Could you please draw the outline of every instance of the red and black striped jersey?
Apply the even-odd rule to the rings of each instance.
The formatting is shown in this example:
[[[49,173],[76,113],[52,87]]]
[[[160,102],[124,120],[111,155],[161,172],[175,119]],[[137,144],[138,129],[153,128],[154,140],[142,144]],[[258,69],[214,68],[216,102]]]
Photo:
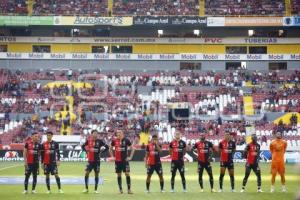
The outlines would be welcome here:
[[[176,141],[178,140],[174,140],[169,144],[169,148],[172,149],[172,156],[171,154],[172,161],[183,161],[184,155],[186,148],[186,143],[182,140]]]
[[[25,145],[25,149],[27,150],[26,158],[27,164],[34,164],[39,163],[39,159],[41,147],[41,145],[37,142],[28,141]]]
[[[125,138],[124,138],[121,140],[117,138],[118,139],[114,139],[111,143],[111,146],[114,147],[115,159],[115,161],[119,162],[122,161],[126,161],[128,152],[128,146],[129,148],[132,144],[129,139]]]
[[[222,162],[233,162],[233,156],[236,149],[236,145],[234,141],[230,140],[231,141],[224,140],[220,142],[219,145],[220,153],[221,151],[220,160]]]
[[[110,148],[108,146],[103,140],[99,139],[96,139],[91,138],[87,139],[85,143],[82,145],[82,149],[87,152],[87,157],[89,162],[96,162],[100,161],[100,157],[102,152],[106,151]],[[102,151],[101,150],[102,147],[106,148]]]
[[[41,147],[41,162],[44,164],[48,164],[57,163],[55,162],[60,160],[59,144],[57,142],[53,141],[49,142],[47,141],[43,143]]]
[[[148,153],[147,162],[148,165],[156,165],[161,163],[160,157],[160,153],[156,144],[152,143],[149,143],[146,148],[146,152]]]
[[[257,164],[259,162],[260,146],[258,143],[254,143],[252,142],[248,144],[245,149],[246,159],[247,157],[247,163],[250,164]]]
[[[196,149],[197,151],[198,157],[198,161],[202,162],[204,163],[209,162],[209,158],[213,147],[213,145],[210,141],[206,141],[206,140],[204,141],[198,141],[198,142],[194,144],[193,149]]]

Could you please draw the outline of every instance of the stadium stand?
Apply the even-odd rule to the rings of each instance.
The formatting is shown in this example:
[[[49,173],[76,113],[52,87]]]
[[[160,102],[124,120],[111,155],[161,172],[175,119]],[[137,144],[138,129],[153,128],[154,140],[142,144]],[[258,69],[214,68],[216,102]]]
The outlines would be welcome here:
[[[199,4],[198,0],[190,0],[176,1],[158,0],[154,1],[146,0],[141,1],[131,0],[127,1],[121,0],[116,0],[118,1],[114,1],[113,10],[113,14],[116,15],[122,16],[131,15],[139,15],[143,16],[156,15],[198,15],[199,11]]]
[[[72,0],[74,1],[60,0],[49,1],[43,0],[36,0],[33,6],[33,15],[39,16],[48,15],[58,15],[71,16],[78,15],[99,16],[107,16],[108,14],[108,5],[107,0]]]
[[[299,16],[300,14],[300,1],[298,0],[291,0],[291,11],[293,15]]]
[[[15,1],[7,0],[0,1],[0,14],[27,15],[28,11],[32,9],[32,14],[36,16],[55,15],[73,16],[76,15],[101,16],[108,16],[110,12],[107,0],[75,0],[71,1],[61,0],[48,1],[42,0],[35,0],[32,7],[28,6],[25,0],[19,0]],[[169,16],[176,15],[198,15],[201,13],[199,0],[170,1],[160,0],[153,1],[149,0],[138,1],[134,0],[117,0],[113,2],[112,9],[112,14],[118,16],[136,16],[169,15]],[[270,0],[264,0],[260,1],[256,0],[232,0],[228,1],[222,0],[206,0],[204,5],[205,15],[214,16],[248,16],[252,15],[261,16],[281,16],[285,15],[286,9],[285,10],[286,2],[283,0],[278,1]],[[299,7],[300,3],[299,0],[292,0],[290,4],[291,8],[291,15],[299,15]]]
[[[115,127],[122,127],[131,134],[132,139],[138,139],[140,132],[158,133],[162,141],[166,143],[170,141],[173,136],[175,129],[184,130],[185,134],[185,139],[190,145],[196,141],[199,132],[208,132],[210,140],[217,144],[226,130],[234,133],[239,144],[243,145],[245,141],[246,131],[245,127],[250,126],[252,122],[243,118],[238,120],[222,118],[222,116],[233,116],[243,114],[244,90],[253,97],[254,115],[263,115],[267,113],[288,113],[300,111],[299,97],[300,93],[299,83],[300,77],[299,71],[250,72],[237,71],[221,72],[199,72],[165,73],[109,72],[101,73],[95,70],[96,76],[81,83],[75,83],[79,76],[91,72],[85,71],[72,71],[71,76],[69,72],[13,71],[1,69],[0,74],[2,80],[0,84],[1,98],[0,110],[2,114],[0,125],[0,139],[2,144],[19,143],[34,131],[44,132],[49,129],[58,134],[87,134],[94,129],[107,134],[107,139],[111,139]],[[288,123],[276,122],[271,122],[264,119],[253,123],[262,144],[267,145],[270,141],[274,131],[279,130],[283,132],[292,146],[298,146],[300,139],[300,127],[296,125],[300,117],[296,115],[288,115]],[[176,102],[185,102],[191,104],[191,117],[189,125],[181,121],[169,122],[165,120],[156,120],[159,114],[166,115],[168,111],[166,104]],[[107,94],[105,98],[97,99],[98,104],[93,104],[93,99],[105,94],[101,81],[107,82]],[[90,104],[80,106],[82,98]],[[69,94],[71,88],[72,103],[66,98]],[[72,121],[71,118],[73,110],[76,115]],[[70,83],[62,85],[61,80]],[[251,87],[246,86],[250,80]],[[244,86],[237,90],[236,86]],[[60,96],[62,98],[56,98],[52,95]],[[66,112],[64,116],[59,113]],[[55,111],[52,115],[50,111]]]
[[[250,15],[254,16],[257,15],[266,15],[281,16],[285,14],[285,2],[282,0],[277,1],[271,0],[228,0],[230,1],[222,0],[206,0],[206,15],[221,16],[225,16],[223,15],[230,16],[231,15],[236,16],[241,15],[245,16]]]
[[[26,2],[26,0],[1,0],[0,5],[0,14],[4,15],[8,14],[19,15],[27,15],[28,13]]]

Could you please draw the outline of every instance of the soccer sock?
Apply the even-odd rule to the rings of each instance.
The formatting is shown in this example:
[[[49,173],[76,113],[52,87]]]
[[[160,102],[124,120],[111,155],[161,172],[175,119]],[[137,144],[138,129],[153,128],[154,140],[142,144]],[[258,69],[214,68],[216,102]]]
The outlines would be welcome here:
[[[171,189],[174,190],[175,179],[176,173],[172,173],[171,180]]]
[[[209,178],[209,180],[211,189],[213,189],[214,185],[214,181],[213,176],[211,171],[209,174],[208,172]]]
[[[121,176],[118,176],[117,179],[118,184],[119,188],[119,190],[122,190],[122,180]]]
[[[185,176],[184,172],[180,172],[182,183],[184,191],[185,189],[186,191],[186,183]]]
[[[246,169],[245,176],[243,180],[242,186],[242,190],[243,188],[244,190],[247,183],[250,173],[248,170],[249,169]]]
[[[61,189],[61,186],[60,177],[58,176],[55,177],[57,185],[59,190]]]
[[[146,182],[146,189],[149,190],[150,186],[150,182]]]
[[[198,180],[199,184],[201,188],[202,190],[203,188],[203,180],[202,175],[199,171]]]
[[[160,189],[163,190],[164,188],[164,181],[160,181]]]
[[[261,171],[259,170],[255,170],[257,171],[254,171],[256,175],[257,179],[257,184],[258,190],[261,189]]]
[[[130,176],[126,176],[126,181],[128,190],[132,189],[131,188],[131,181]]]
[[[235,179],[233,175],[230,175],[230,179],[231,185],[232,190],[234,190],[235,186]]]
[[[274,173],[272,173],[271,181],[271,185],[274,185],[275,184],[276,174]]]
[[[88,191],[89,178],[89,176],[87,175],[85,175],[85,186]]]
[[[34,174],[33,177],[32,190],[35,190],[37,182],[37,174]]]
[[[283,174],[279,175],[281,176],[281,184],[284,185],[285,185],[285,181],[286,183],[285,179],[285,175]]]
[[[48,176],[46,176],[46,182],[47,190],[50,190],[50,177]]]
[[[24,187],[27,192],[28,189],[28,185],[30,174],[29,175],[27,174],[26,173],[24,183]]]
[[[223,184],[224,174],[220,174],[219,181],[219,186],[222,191],[223,188]]]
[[[99,180],[99,176],[95,176],[95,191],[97,191]]]

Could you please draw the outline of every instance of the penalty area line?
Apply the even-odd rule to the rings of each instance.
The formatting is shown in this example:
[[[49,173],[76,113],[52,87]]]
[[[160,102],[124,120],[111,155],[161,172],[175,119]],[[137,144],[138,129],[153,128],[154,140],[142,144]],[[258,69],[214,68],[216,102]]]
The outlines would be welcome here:
[[[22,166],[22,164],[18,164],[20,165],[15,165],[2,168],[0,168],[0,171],[2,171],[12,168]]]

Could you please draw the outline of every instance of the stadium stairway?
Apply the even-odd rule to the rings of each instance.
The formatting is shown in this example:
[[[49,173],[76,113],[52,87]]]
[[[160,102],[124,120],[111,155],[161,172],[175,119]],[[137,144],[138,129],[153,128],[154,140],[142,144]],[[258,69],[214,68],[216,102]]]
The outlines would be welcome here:
[[[28,15],[30,15],[31,16],[33,12],[33,5],[35,4],[35,0],[29,0],[27,1],[27,5]]]
[[[205,0],[200,0],[199,3],[199,16],[205,16]]]
[[[57,121],[63,121],[62,119],[66,118],[66,117],[69,112],[70,116],[70,120],[71,124],[75,119],[76,121],[76,114],[74,112],[74,100],[73,96],[66,96],[66,101],[69,109],[67,112],[66,106],[64,106],[63,111],[60,111],[55,114],[55,118]],[[65,133],[69,135],[72,133],[72,127],[70,126],[65,127],[63,123],[64,122],[62,122],[60,132],[63,135]]]
[[[297,116],[297,123],[300,124],[300,114],[296,112],[289,112],[291,113],[287,113],[285,114],[273,121],[275,124],[278,124],[281,119],[283,123],[286,124],[290,124],[290,119],[293,114],[296,114]]]
[[[286,16],[291,16],[292,15],[291,12],[291,0],[285,0],[285,8]]]
[[[108,13],[109,13],[113,14],[113,0],[108,0]]]
[[[245,115],[254,115],[254,110],[253,101],[253,97],[251,96],[245,96],[243,97],[244,105],[244,111]]]
[[[140,136],[140,139],[139,144],[142,145],[148,145],[149,140],[150,138],[150,134],[147,132],[141,132],[139,136]]]

